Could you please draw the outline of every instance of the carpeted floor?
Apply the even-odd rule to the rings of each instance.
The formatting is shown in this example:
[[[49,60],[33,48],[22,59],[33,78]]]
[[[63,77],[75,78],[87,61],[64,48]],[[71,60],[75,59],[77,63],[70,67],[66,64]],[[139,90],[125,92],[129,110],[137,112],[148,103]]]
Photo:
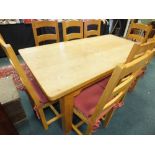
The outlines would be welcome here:
[[[111,121],[109,126],[106,129],[102,127],[98,128],[94,135],[154,135],[155,133],[155,96],[154,98],[155,92],[155,70],[154,72],[155,64],[155,58],[150,64],[148,67],[147,71],[143,78],[140,79],[136,87],[133,92],[129,93],[128,94],[125,99],[125,104],[122,108],[117,111]],[[61,121],[59,120],[50,125],[48,130],[46,132],[43,128],[40,122],[36,117],[34,114],[28,98],[28,97],[25,92],[19,91],[20,94],[23,106],[27,116],[27,119],[23,122],[16,125],[18,132],[23,135],[44,135],[42,134],[49,135],[47,134],[56,135],[62,135],[63,131],[61,127]],[[0,61],[0,67],[4,66],[9,64],[7,59],[5,58],[1,58]],[[47,109],[47,116],[48,118],[51,114]],[[73,135],[76,133],[72,132],[69,134]],[[22,62],[21,58],[20,59]]]

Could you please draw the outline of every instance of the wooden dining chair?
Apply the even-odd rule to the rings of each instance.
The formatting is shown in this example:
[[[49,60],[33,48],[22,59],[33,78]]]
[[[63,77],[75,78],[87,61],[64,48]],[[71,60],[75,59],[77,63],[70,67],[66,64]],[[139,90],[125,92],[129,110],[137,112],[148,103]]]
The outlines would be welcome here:
[[[38,117],[41,121],[43,125],[44,129],[48,129],[48,126],[52,123],[60,118],[61,118],[61,114],[59,114],[57,110],[53,107],[54,102],[50,102],[48,98],[45,94],[32,74],[31,77],[28,77],[21,66],[19,61],[13,49],[10,44],[6,44],[0,40],[0,46],[2,47],[6,54],[10,62],[11,63],[18,74],[29,95],[32,99],[34,103],[34,110],[35,110]],[[56,116],[50,119],[51,120],[46,120],[46,118],[44,110],[46,108],[48,107],[53,111]]]
[[[59,42],[59,35],[58,22],[56,21],[32,21],[32,27],[35,43],[36,47],[37,46],[41,45],[39,44],[47,41],[53,41],[53,40],[57,42]],[[38,31],[44,28],[45,29],[49,28],[51,29],[50,31],[49,29],[50,33],[46,34],[38,34]],[[53,27],[54,29],[53,31],[52,29]],[[52,34],[51,32],[52,31]]]
[[[99,19],[97,20],[94,19],[90,20],[85,20],[84,23],[84,38],[86,38],[92,36],[99,36],[100,35],[101,25],[101,20]],[[96,26],[97,28],[92,30],[91,28],[89,31],[89,27],[92,26]]]
[[[4,45],[5,43],[4,39],[1,34],[0,35],[0,43],[1,41]]]
[[[139,23],[136,23],[132,22],[129,27],[126,38],[133,41],[141,43],[143,43],[147,41],[149,34],[151,31],[152,27],[151,25],[147,25]]]
[[[125,63],[128,63],[144,55],[147,51],[147,50],[151,50],[152,54],[148,62],[149,65],[149,63],[153,57],[155,53],[155,51],[153,50],[155,46],[155,39],[153,39],[148,42],[140,44],[134,44],[133,48],[132,49],[127,58]],[[147,65],[143,68],[141,69],[143,70],[140,70],[137,76],[137,77],[132,84],[129,89],[129,91],[133,91],[133,90],[135,87],[137,83],[138,79],[142,77],[146,71],[147,67]]]
[[[141,56],[145,54],[147,50],[153,50],[153,49],[155,46],[155,39],[153,39],[148,42],[140,44],[137,44],[135,43],[128,56],[125,63],[127,63],[133,61],[135,59],[136,59]]]
[[[97,83],[96,84],[82,90],[80,90],[78,95],[74,97],[74,108],[73,110],[75,115],[77,115],[82,121],[79,122],[75,124],[72,124],[72,127],[75,132],[79,134],[83,134],[79,129],[79,127],[85,123],[87,124],[87,129],[86,134],[91,134],[95,128],[96,129],[99,125],[101,120],[104,120],[104,126],[106,127],[109,123],[115,111],[115,110],[123,105],[123,100],[131,84],[136,77],[137,75],[137,71],[141,70],[146,64],[148,60],[150,55],[150,51],[148,51],[148,53],[129,63],[117,65],[112,74],[110,79],[109,80],[105,79]]]
[[[63,22],[62,20],[63,33],[63,37],[64,41],[74,40],[75,39],[79,39],[83,38],[83,21],[81,20],[64,20]],[[74,27],[79,28],[79,32],[75,32],[69,33],[68,32],[70,28],[76,28]]]
[[[147,39],[147,42],[151,41],[155,39],[155,35],[152,37]]]

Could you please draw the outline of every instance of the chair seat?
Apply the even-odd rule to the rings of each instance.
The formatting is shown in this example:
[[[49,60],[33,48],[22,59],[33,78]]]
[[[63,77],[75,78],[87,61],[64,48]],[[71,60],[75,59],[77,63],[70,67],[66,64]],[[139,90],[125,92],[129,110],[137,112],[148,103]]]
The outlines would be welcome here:
[[[38,96],[41,103],[44,104],[45,104],[49,101],[47,97],[40,87],[38,83],[35,79],[31,79],[30,81]]]
[[[89,121],[89,119],[91,115],[95,112],[95,108],[103,92],[104,91],[107,84],[110,78],[110,77],[111,76],[107,77],[93,85],[89,87],[88,87],[82,91],[79,95],[75,97],[74,104],[74,108],[75,108],[86,117],[87,117]],[[92,132],[93,132],[100,126],[101,122],[101,118],[103,118],[113,107],[113,109],[117,109],[123,106],[124,102],[122,101],[120,101],[120,102],[113,105],[103,111],[98,117],[93,125]]]
[[[27,76],[29,80],[32,85],[32,86],[36,92],[38,96],[40,101],[42,104],[46,104],[48,102],[48,98],[47,97],[43,91],[40,87],[38,83],[34,77],[30,70],[26,64],[25,64],[21,67],[23,67]]]
[[[105,89],[106,86],[111,76],[112,75],[105,77],[105,78],[98,82],[97,83],[101,88]]]
[[[88,118],[94,113],[95,109],[96,106],[106,86],[110,78],[110,76],[107,77],[102,80],[91,86],[86,88],[87,89],[82,90],[80,94],[79,95],[75,97],[74,103],[74,107],[85,116]],[[123,102],[119,102],[121,103],[117,103],[113,105],[113,108],[117,109],[118,108],[122,106],[123,104]],[[105,111],[101,114],[102,116],[106,114],[110,109],[107,109],[107,111]]]
[[[109,77],[105,78],[99,82],[98,82],[95,84],[91,86],[86,88],[87,89],[82,90],[80,94],[79,95],[75,97],[74,103],[74,107],[79,111],[82,113],[83,113],[83,115],[87,117],[87,118],[91,116],[95,110],[95,108],[105,88],[109,80]]]

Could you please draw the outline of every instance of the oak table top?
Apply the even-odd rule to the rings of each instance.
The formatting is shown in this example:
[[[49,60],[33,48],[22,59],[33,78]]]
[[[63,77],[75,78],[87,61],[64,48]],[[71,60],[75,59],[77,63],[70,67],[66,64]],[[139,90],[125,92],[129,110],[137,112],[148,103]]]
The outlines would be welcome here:
[[[55,100],[60,98],[80,88],[96,79],[101,76],[105,76],[108,72],[112,71],[117,64],[125,62],[126,59],[130,51],[134,44],[134,42],[112,35],[103,35],[103,36],[81,39],[71,41],[52,44],[34,47],[22,49],[18,50],[20,54],[28,66],[38,82],[41,87],[50,100]]]

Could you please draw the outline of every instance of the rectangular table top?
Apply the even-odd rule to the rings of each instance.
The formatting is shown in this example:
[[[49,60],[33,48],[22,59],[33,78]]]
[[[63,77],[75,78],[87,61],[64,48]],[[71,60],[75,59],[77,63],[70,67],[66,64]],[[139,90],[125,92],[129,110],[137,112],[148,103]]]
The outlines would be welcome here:
[[[38,82],[41,87],[50,100],[55,100],[76,90],[93,81],[102,76],[104,77],[107,73],[113,70],[116,65],[125,61],[130,51],[134,44],[134,42],[112,35],[103,35],[103,36],[81,39],[70,41],[40,46],[22,49],[18,50],[20,54],[28,66]]]

